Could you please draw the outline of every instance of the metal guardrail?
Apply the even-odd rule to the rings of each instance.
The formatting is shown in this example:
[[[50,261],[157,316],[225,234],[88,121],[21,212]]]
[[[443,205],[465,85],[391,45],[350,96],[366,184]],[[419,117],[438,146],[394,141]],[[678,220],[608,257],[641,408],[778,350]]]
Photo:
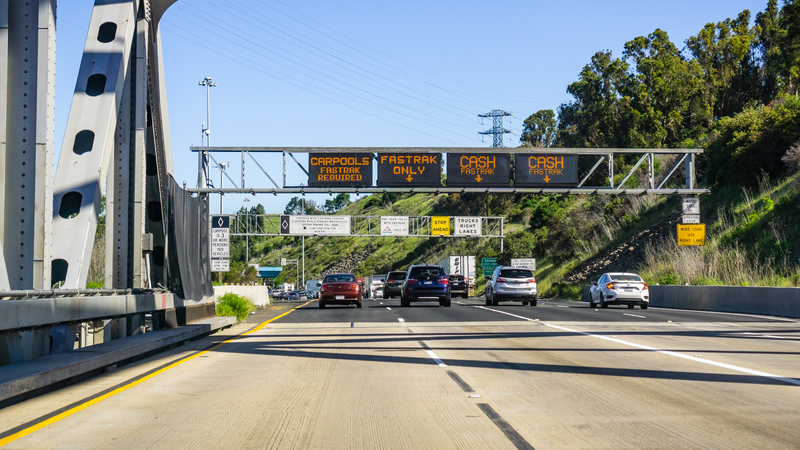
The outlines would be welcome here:
[[[53,289],[51,290],[12,290],[6,291],[0,290],[0,300],[9,299],[41,298],[62,297],[102,296],[147,294],[166,293],[171,292],[166,289],[77,289],[59,290]]]

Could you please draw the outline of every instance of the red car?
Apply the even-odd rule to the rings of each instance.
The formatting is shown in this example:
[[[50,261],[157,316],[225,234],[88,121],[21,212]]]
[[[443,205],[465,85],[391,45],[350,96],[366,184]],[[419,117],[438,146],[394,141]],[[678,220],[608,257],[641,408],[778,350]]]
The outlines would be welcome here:
[[[319,295],[319,308],[323,308],[329,304],[339,304],[346,305],[355,304],[357,308],[362,308],[362,288],[356,278],[353,274],[331,274],[325,276],[322,282]]]

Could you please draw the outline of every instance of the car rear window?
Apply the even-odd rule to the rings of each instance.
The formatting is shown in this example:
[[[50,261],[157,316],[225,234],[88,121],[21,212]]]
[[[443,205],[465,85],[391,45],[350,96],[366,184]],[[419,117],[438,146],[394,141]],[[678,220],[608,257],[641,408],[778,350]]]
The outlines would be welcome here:
[[[464,281],[464,277],[460,275],[451,275],[448,277],[450,280],[459,281]]]
[[[355,276],[346,274],[342,274],[338,275],[329,275],[325,277],[323,281],[324,283],[337,282],[355,282],[356,280]]]
[[[502,269],[499,275],[500,277],[513,278],[529,278],[533,277],[532,272],[526,269]]]
[[[406,272],[390,272],[387,277],[387,279],[396,280],[401,280],[406,278]]]
[[[439,267],[418,267],[416,268],[412,268],[410,275],[413,276],[441,276],[445,275],[444,270]]]
[[[617,275],[612,275],[610,276],[613,281],[642,281],[642,280],[638,275],[632,274],[615,274]]]

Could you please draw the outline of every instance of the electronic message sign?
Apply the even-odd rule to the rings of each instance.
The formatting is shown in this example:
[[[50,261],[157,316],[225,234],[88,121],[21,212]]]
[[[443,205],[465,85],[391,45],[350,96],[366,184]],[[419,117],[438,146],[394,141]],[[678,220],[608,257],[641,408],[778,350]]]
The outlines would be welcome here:
[[[343,154],[317,153],[309,153],[309,186],[314,187],[372,187],[372,154],[366,153]]]
[[[522,187],[576,187],[578,182],[578,155],[526,153],[527,154],[516,154],[515,161],[515,186]]]
[[[405,154],[394,154],[380,153],[378,157],[378,174],[377,187],[441,187],[441,154],[435,153]]]
[[[510,187],[509,155],[488,153],[484,154],[461,154],[457,153],[453,154],[447,153],[447,187]]]

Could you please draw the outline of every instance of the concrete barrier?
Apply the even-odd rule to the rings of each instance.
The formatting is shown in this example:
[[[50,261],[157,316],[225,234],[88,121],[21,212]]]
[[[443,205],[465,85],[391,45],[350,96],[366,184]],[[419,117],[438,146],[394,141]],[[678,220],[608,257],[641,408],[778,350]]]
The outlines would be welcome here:
[[[265,306],[271,304],[268,292],[268,287],[264,286],[247,286],[226,285],[222,286],[214,286],[214,292],[216,297],[218,298],[226,293],[232,293],[246,297],[253,301],[256,306]]]
[[[658,286],[650,285],[650,305],[656,307],[754,314],[779,316],[793,318],[800,318],[800,288],[758,287],[714,286]]]

